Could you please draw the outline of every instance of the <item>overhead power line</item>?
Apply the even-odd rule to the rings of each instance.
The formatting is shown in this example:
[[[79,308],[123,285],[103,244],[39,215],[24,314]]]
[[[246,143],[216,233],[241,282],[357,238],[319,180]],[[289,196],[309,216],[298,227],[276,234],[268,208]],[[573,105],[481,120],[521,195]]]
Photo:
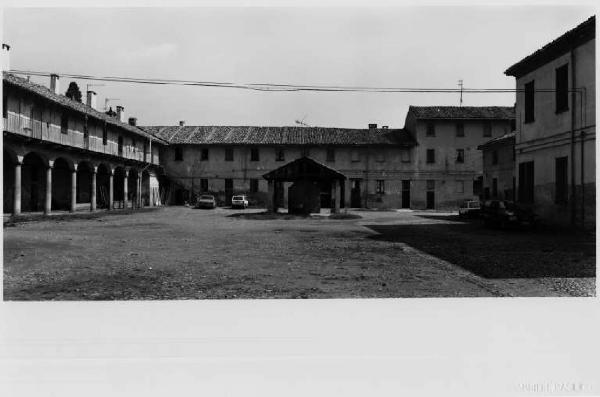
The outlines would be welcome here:
[[[332,92],[363,92],[386,93],[507,93],[524,92],[524,89],[490,88],[414,88],[392,87],[349,86],[329,85],[304,85],[269,83],[245,83],[200,81],[169,79],[143,78],[122,77],[110,76],[98,76],[74,74],[44,72],[38,71],[10,70],[9,73],[31,76],[49,76],[53,74],[57,74],[62,77],[84,80],[117,82],[118,83],[143,84],[166,85],[195,86],[205,87],[228,88],[262,91],[286,91],[284,92],[297,91]],[[555,92],[555,89],[550,89],[536,88],[535,92]]]

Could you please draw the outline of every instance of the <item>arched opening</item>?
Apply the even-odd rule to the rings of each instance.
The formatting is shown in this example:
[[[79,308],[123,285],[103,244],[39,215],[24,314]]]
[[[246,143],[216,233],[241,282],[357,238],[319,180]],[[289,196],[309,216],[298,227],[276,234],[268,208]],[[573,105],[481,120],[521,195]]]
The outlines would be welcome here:
[[[46,176],[47,164],[39,154],[31,152],[24,157],[22,168],[21,186],[21,208],[23,212],[30,212],[43,211],[46,191]]]
[[[104,164],[100,164],[98,167],[96,181],[96,194],[97,208],[108,209],[109,207],[110,181],[110,167]]]
[[[125,169],[122,167],[116,167],[114,171],[114,177],[113,184],[114,194],[113,198],[114,202],[114,208],[124,208],[124,187]]]
[[[127,196],[128,206],[132,208],[139,207],[138,196],[138,180],[139,182],[138,171],[135,169],[130,169],[128,175],[128,189]]]
[[[68,210],[70,209],[72,189],[71,183],[72,183],[71,177],[72,169],[68,161],[63,158],[58,158],[54,161],[54,165],[52,171],[52,201],[51,208],[54,210]]]
[[[4,197],[3,202],[3,213],[12,213],[14,209],[14,199],[15,177],[15,173],[16,157],[11,153],[4,149],[3,154],[3,193]]]
[[[77,181],[76,204],[87,204],[91,203],[92,183],[93,170],[92,166],[89,162],[83,161],[78,164],[77,173]]]

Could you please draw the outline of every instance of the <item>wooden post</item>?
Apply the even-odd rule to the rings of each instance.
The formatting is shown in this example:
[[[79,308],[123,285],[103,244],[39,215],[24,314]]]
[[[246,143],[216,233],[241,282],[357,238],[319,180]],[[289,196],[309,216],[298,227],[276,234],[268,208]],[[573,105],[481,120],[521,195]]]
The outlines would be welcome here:
[[[336,178],[333,182],[332,187],[332,195],[334,203],[331,213],[339,213],[340,209],[341,189],[340,184],[340,180]]]
[[[19,161],[15,166],[15,181],[13,203],[13,215],[19,215],[21,212],[21,183],[22,169],[21,164]]]

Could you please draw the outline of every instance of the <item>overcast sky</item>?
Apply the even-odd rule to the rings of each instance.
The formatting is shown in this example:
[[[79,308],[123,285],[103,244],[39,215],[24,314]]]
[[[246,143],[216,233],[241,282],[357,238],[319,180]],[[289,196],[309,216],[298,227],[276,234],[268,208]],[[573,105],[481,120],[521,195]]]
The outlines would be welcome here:
[[[463,79],[466,88],[514,88],[514,79],[502,74],[506,68],[591,16],[595,11],[588,7],[470,7],[328,8],[170,8],[6,9],[4,15],[4,42],[11,45],[11,68],[15,69],[77,74],[253,83],[280,83],[432,88],[457,88],[457,79]],[[172,125],[183,119],[189,125],[293,125],[298,118],[311,125],[364,128],[370,122],[402,128],[408,105],[458,105],[458,94],[356,93],[270,93],[229,89],[103,83],[103,87],[92,88],[99,93],[98,104],[102,107],[105,97],[120,98],[111,105],[124,105],[127,116],[137,116],[139,125]],[[464,96],[464,105],[514,105],[514,94],[472,94]],[[65,91],[70,80],[62,79],[61,90]],[[84,92],[89,81],[78,81]],[[48,78],[33,79],[47,85]]]

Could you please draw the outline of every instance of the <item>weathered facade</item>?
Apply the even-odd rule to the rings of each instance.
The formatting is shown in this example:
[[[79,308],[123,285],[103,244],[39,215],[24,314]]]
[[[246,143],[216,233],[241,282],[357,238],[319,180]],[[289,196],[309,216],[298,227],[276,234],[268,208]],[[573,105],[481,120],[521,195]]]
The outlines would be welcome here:
[[[426,107],[410,106],[406,117],[405,129],[410,132],[418,143],[411,158],[411,167],[414,171],[411,183],[411,191],[413,191],[412,206],[418,208],[455,209],[463,200],[477,200],[482,193],[483,165],[481,152],[477,149],[479,145],[493,138],[500,137],[512,131],[514,120],[514,109],[510,107],[442,107],[438,106]]]
[[[483,163],[483,200],[496,199],[514,201],[515,199],[516,182],[514,173],[515,167],[515,133],[511,132],[498,138],[493,139],[477,147],[482,151]]]
[[[160,204],[158,177],[160,170],[160,148],[165,142],[124,121],[124,109],[119,106],[116,118],[95,110],[95,93],[88,93],[88,104],[83,104],[59,94],[59,76],[52,75],[50,89],[7,73],[3,72],[3,175],[4,213],[41,212],[48,214],[53,210],[105,209],[137,207]]]
[[[546,222],[564,225],[568,224],[589,227],[595,224],[595,16],[583,23],[512,66],[504,74],[516,77],[517,99],[516,108],[517,130],[515,139],[516,161],[516,182],[518,189],[518,200],[524,204],[531,205],[539,216]]]

